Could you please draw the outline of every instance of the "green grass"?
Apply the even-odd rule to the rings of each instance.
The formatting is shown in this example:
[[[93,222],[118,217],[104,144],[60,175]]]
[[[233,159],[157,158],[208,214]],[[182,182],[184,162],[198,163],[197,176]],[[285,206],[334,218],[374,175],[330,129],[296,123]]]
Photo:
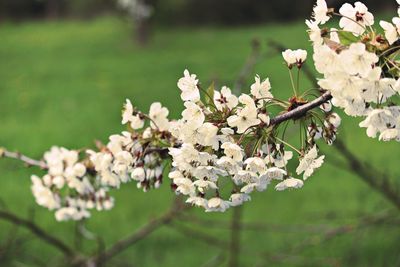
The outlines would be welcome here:
[[[250,41],[256,37],[263,42],[271,38],[284,43],[291,48],[309,48],[304,24],[273,25],[231,29],[218,28],[180,29],[155,29],[152,43],[145,49],[134,45],[130,37],[131,27],[115,18],[103,18],[90,22],[57,22],[53,23],[3,24],[0,28],[0,145],[38,158],[50,147],[55,144],[72,148],[91,147],[95,138],[106,142],[108,135],[124,130],[120,123],[120,109],[126,97],[130,98],[139,108],[146,110],[151,102],[160,101],[170,108],[173,117],[177,117],[182,109],[176,82],[186,67],[197,74],[205,85],[215,79],[218,83],[232,85],[250,51]],[[336,164],[337,154],[333,148],[322,147],[327,152],[326,163],[314,177],[310,178],[302,190],[278,193],[271,189],[254,195],[253,200],[244,205],[244,221],[286,225],[321,224],[340,225],[353,222],[363,214],[370,214],[393,208],[390,203],[355,176]],[[341,266],[394,266],[399,264],[399,227],[380,226],[342,236],[315,246],[311,246],[300,253],[304,266],[328,266],[325,262],[314,263],[320,258],[335,258],[341,261]],[[115,192],[116,206],[111,212],[94,213],[88,224],[88,229],[102,235],[108,245],[126,235],[167,209],[173,197],[166,183],[160,190],[144,194],[132,183]],[[125,262],[133,266],[201,266],[221,252],[215,248],[165,227],[120,255],[110,266]],[[35,205],[30,190],[30,174],[41,172],[34,169],[22,169],[19,162],[6,159],[0,161],[1,182],[0,197],[9,209],[27,217],[34,208],[37,223],[72,244],[74,223],[56,223],[53,214]],[[364,160],[397,177],[400,152],[396,143],[382,143],[366,137],[364,130],[358,127],[359,120],[345,118],[339,136]],[[290,248],[311,235],[307,231],[281,232],[272,228],[258,231],[243,232],[242,243],[245,252],[241,257],[241,266],[266,266],[264,254],[291,253]],[[18,234],[26,240],[8,266],[31,266],[34,258],[38,258],[40,266],[62,264],[54,260],[58,253],[21,229]],[[287,98],[290,94],[290,83],[280,57],[271,55],[258,65],[255,72],[264,77],[270,77],[275,95]],[[230,220],[231,211],[224,214],[206,214],[196,209],[195,214],[208,219]],[[219,238],[228,238],[229,232],[208,227],[202,229]],[[0,222],[0,244],[5,241],[11,225]],[[269,262],[267,266],[297,266],[293,261],[282,263]],[[89,251],[95,246],[92,241],[84,241],[82,250]]]

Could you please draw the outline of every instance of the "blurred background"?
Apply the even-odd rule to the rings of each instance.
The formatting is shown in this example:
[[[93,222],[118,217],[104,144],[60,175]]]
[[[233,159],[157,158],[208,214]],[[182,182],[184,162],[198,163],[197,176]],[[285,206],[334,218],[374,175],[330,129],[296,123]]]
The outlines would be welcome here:
[[[273,92],[277,97],[290,98],[288,75],[278,51],[267,44],[270,40],[277,41],[286,47],[307,49],[311,53],[304,20],[310,16],[314,0],[146,0],[138,1],[79,0],[0,0],[0,146],[38,158],[54,144],[71,148],[93,147],[95,138],[106,142],[109,135],[123,131],[120,121],[122,103],[128,98],[145,112],[153,101],[160,101],[170,109],[172,118],[178,118],[182,108],[176,83],[185,68],[198,75],[203,85],[215,80],[218,86],[226,85],[233,87],[238,84],[247,92],[255,74],[271,79]],[[323,146],[322,150],[326,153],[326,164],[308,181],[302,190],[276,193],[272,188],[256,195],[241,209],[243,226],[240,235],[240,256],[235,266],[400,266],[399,189],[400,185],[399,148],[397,143],[382,143],[367,137],[364,130],[358,127],[359,119],[344,117],[338,139],[367,167],[348,164],[342,153],[333,147]],[[229,227],[233,211],[222,214],[207,214],[196,208],[185,218],[163,227],[114,258],[108,266],[227,266],[230,257],[221,240],[233,241]],[[86,225],[87,230],[103,237],[106,247],[168,210],[174,196],[167,181],[160,189],[144,194],[131,183],[114,192],[115,208],[109,212],[94,213]],[[96,241],[78,237],[76,223],[56,223],[52,213],[36,205],[30,191],[30,174],[43,174],[38,169],[24,169],[21,163],[7,159],[0,159],[0,207],[29,219],[84,253],[90,253],[96,249]],[[64,266],[62,255],[51,246],[42,242],[24,228],[0,220],[0,266]],[[389,19],[397,13],[396,0],[370,0],[364,1],[378,18]],[[301,83],[306,91],[313,84],[304,78]],[[339,7],[345,1],[326,1],[332,6]],[[255,65],[248,70],[244,67],[249,61]],[[307,64],[314,73],[311,58]],[[258,51],[254,61],[254,48]]]

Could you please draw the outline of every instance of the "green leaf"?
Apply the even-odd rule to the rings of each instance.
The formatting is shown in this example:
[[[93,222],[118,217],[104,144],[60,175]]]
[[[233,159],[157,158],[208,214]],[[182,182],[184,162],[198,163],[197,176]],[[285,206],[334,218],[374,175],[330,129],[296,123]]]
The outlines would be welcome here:
[[[353,33],[345,31],[338,31],[338,33],[341,44],[346,45],[346,46],[351,44],[354,43],[358,42],[359,40]]]
[[[215,86],[214,82],[213,81],[206,91],[207,95],[206,96],[206,104],[208,105],[212,105],[214,96]]]

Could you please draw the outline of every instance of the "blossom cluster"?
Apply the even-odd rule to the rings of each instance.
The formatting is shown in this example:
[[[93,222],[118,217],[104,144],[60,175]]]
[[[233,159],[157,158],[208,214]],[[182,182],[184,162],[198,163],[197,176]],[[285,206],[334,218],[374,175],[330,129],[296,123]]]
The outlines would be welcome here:
[[[108,145],[100,145],[100,151],[88,150],[83,153],[58,147],[54,147],[43,156],[47,167],[47,174],[40,178],[36,175],[32,175],[32,191],[37,203],[51,210],[55,210],[55,216],[58,221],[71,220],[79,220],[90,217],[90,209],[107,210],[113,208],[114,200],[109,194],[110,189],[119,188],[121,184],[133,181],[137,181],[137,187],[146,191],[152,188],[157,188],[161,185],[164,165],[163,148],[163,140],[174,141],[167,131],[169,122],[166,118],[169,112],[158,103],[154,103],[150,109],[148,120],[152,120],[148,127],[142,131],[138,132],[145,124],[145,115],[134,110],[131,102],[127,100],[122,120],[122,124],[128,124],[131,131],[125,131],[117,135],[110,135]]]
[[[275,189],[280,191],[290,188],[299,188],[303,186],[303,180],[291,177],[292,173],[288,169],[288,163],[293,157],[293,151],[288,149],[291,145],[275,137],[280,125],[270,125],[270,112],[268,107],[276,106],[289,110],[293,104],[297,104],[298,98],[293,99],[292,102],[279,101],[273,96],[269,79],[262,80],[259,76],[255,76],[255,81],[250,88],[250,94],[243,94],[238,97],[234,95],[228,87],[223,86],[220,91],[214,90],[205,93],[205,104],[201,100],[201,89],[197,77],[186,70],[183,77],[177,82],[185,108],[180,120],[171,122],[170,133],[181,143],[180,147],[169,148],[169,152],[172,157],[172,169],[169,174],[173,187],[177,193],[187,196],[187,203],[202,207],[207,211],[224,211],[230,207],[240,205],[250,199],[250,194],[255,191],[263,191],[276,180]],[[312,134],[311,128],[307,130],[310,142],[304,141],[303,151],[296,150],[299,162],[296,173],[306,179],[323,163],[324,156],[318,157],[316,142],[317,133]],[[287,61],[289,69],[295,65],[300,68],[305,61],[307,55],[304,50],[291,51],[287,50],[283,55]],[[314,125],[316,130],[323,129]]]
[[[333,97],[332,104],[337,107],[343,108],[345,113],[350,116],[365,117],[359,126],[367,128],[367,135],[371,137],[379,136],[379,140],[400,140],[400,124],[399,107],[395,103],[400,93],[399,66],[397,60],[398,42],[400,31],[400,17],[392,18],[392,22],[380,21],[381,30],[373,28],[374,22],[374,17],[363,3],[357,2],[353,5],[345,3],[337,13],[328,7],[324,0],[318,0],[314,10],[313,19],[306,21],[309,28],[310,38],[313,43],[315,68],[324,76],[319,81],[320,87],[331,92]],[[340,16],[339,29],[322,26],[333,16]]]
[[[400,91],[399,64],[395,59],[399,50],[400,18],[393,18],[392,23],[381,21],[382,34],[373,29],[374,17],[363,3],[344,4],[337,13],[322,0],[317,0],[312,18],[306,21],[313,46],[313,57],[316,69],[324,76],[318,81],[320,89],[304,90],[299,82],[303,67],[307,62],[308,53],[303,49],[283,51],[282,55],[293,92],[286,100],[274,98],[269,78],[261,79],[257,74],[249,89],[237,97],[226,85],[216,89],[213,84],[205,90],[195,74],[185,70],[177,84],[184,108],[178,121],[168,119],[169,110],[158,102],[152,104],[147,114],[136,109],[128,99],[124,105],[121,123],[128,128],[122,133],[110,136],[107,144],[98,144],[98,150],[77,151],[54,147],[43,156],[48,172],[41,178],[32,175],[32,191],[38,204],[54,211],[57,220],[78,220],[89,217],[91,209],[104,210],[110,209],[114,202],[108,191],[133,180],[142,191],[159,188],[163,181],[163,175],[167,173],[172,190],[177,194],[186,196],[186,203],[201,207],[208,212],[221,212],[250,200],[252,192],[263,191],[272,186],[278,191],[301,188],[306,180],[323,164],[325,156],[319,154],[320,141],[329,145],[335,141],[342,119],[334,111],[334,107],[342,108],[347,115],[364,117],[359,126],[367,128],[367,135],[375,138],[378,134],[381,140],[400,140],[400,107],[393,104]],[[333,100],[325,100],[290,117],[281,117],[313,103],[329,91]],[[333,16],[340,16],[339,29],[323,27]],[[296,131],[299,138],[287,136],[288,128]]]
[[[44,160],[47,166],[47,173],[41,178],[35,175],[31,176],[32,184],[31,189],[36,201],[39,205],[55,211],[55,216],[58,221],[71,220],[81,220],[90,216],[89,210],[95,209],[100,210],[107,210],[113,208],[114,200],[108,193],[108,188],[103,186],[97,178],[92,176],[89,169],[84,161],[79,160],[79,152],[74,150],[68,150],[64,148],[56,147],[52,147],[50,151],[46,152],[44,156]]]

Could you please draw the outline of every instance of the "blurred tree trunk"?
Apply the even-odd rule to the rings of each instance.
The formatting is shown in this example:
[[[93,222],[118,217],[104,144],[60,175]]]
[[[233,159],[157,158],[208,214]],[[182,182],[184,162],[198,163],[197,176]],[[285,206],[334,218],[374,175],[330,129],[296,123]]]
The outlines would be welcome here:
[[[151,28],[150,26],[150,22],[148,18],[144,18],[146,19],[139,20],[135,22],[135,41],[141,46],[147,46],[148,43],[150,38],[150,32]]]
[[[61,14],[61,1],[63,0],[47,0],[46,11],[46,17],[51,20],[59,18]]]
[[[152,30],[152,18],[157,10],[157,8],[158,0],[140,0],[145,6],[149,6],[152,10],[151,11],[151,15],[148,17],[144,17],[135,21],[135,32],[134,37],[136,42],[141,46],[147,46],[151,38]]]

